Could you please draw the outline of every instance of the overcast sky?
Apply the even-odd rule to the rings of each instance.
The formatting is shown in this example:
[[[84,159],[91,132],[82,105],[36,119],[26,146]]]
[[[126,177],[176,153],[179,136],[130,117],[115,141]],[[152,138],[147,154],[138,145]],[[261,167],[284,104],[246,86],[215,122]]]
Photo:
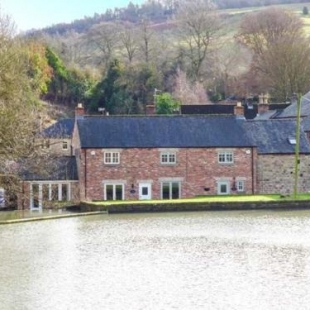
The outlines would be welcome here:
[[[24,31],[36,28],[41,28],[55,24],[65,22],[63,23],[68,23],[76,19],[80,19],[86,16],[92,16],[96,13],[104,13],[107,8],[126,7],[130,1],[130,0],[0,0],[0,5],[2,14],[9,15],[16,24],[19,31]],[[131,2],[135,4],[141,4],[145,2],[145,0],[131,0]]]

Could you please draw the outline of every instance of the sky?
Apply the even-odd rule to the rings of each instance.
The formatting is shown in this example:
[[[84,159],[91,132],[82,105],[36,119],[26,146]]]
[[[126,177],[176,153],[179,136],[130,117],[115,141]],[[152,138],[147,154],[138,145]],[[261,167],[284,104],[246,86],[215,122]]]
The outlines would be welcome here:
[[[51,26],[58,23],[69,23],[77,19],[81,19],[87,16],[91,17],[96,13],[102,14],[109,8],[113,9],[116,7],[120,8],[125,7],[129,4],[130,0],[0,0],[0,5],[1,13],[10,16],[15,23],[19,32],[34,29],[43,28],[47,26]],[[146,0],[131,0],[132,3],[141,5]]]

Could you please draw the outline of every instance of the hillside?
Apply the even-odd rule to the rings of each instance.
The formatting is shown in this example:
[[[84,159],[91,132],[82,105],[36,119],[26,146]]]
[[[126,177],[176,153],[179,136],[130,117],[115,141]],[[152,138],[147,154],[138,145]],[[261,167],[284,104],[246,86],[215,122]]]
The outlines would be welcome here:
[[[189,38],[184,36],[184,25],[180,24],[181,20],[174,10],[167,11],[166,1],[157,2],[151,6],[150,1],[140,7],[129,4],[127,8],[118,9],[118,19],[113,18],[116,10],[77,21],[66,25],[62,24],[27,34],[28,38],[35,40],[47,47],[49,64],[52,68],[53,76],[47,92],[41,98],[46,101],[73,108],[78,102],[83,102],[88,110],[95,112],[100,108],[104,108],[112,114],[137,114],[144,113],[146,105],[160,99],[161,94],[170,93],[177,101],[193,104],[211,103],[231,97],[244,98],[249,93],[259,94],[266,91],[266,84],[261,84],[256,75],[251,75],[250,71],[252,54],[235,40],[235,36],[238,32],[241,20],[251,12],[266,9],[267,1],[241,1],[246,4],[255,4],[259,6],[238,6],[239,1],[216,1],[225,8],[216,11],[218,25],[207,24],[210,30],[215,26],[211,44],[206,47],[204,59],[200,60],[196,57],[204,50],[191,52]],[[282,2],[276,6],[290,9],[303,20],[306,31],[310,33],[310,16],[302,14],[304,7],[310,7],[310,2],[283,3],[289,1],[268,1],[268,5]],[[201,10],[202,22],[208,21],[209,10]],[[151,18],[142,20],[141,10],[147,11]],[[285,100],[285,95],[280,95],[277,100]],[[138,13],[137,19],[132,18]]]
[[[84,18],[75,20],[70,23],[62,23],[50,26],[43,29],[31,30],[25,34],[29,36],[35,36],[39,34],[54,35],[58,35],[62,36],[68,33],[72,32],[80,34],[86,34],[92,27],[101,23],[113,22],[114,23],[131,23],[136,24],[140,23],[142,19],[147,19],[153,24],[162,24],[167,22],[172,19],[177,11],[177,5],[172,3],[178,3],[171,1],[154,1],[148,0],[142,6],[135,5],[130,2],[127,7],[110,9],[104,13],[98,12],[91,16],[84,17]],[[297,11],[302,9],[304,5],[309,5],[309,1],[287,0],[215,0],[213,1],[220,10],[222,10],[223,14],[241,14],[273,5],[283,5]]]

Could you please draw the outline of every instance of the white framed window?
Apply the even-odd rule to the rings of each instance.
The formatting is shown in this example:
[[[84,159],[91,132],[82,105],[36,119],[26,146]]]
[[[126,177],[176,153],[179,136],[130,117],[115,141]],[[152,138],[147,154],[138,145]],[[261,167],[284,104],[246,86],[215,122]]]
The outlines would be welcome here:
[[[229,151],[224,151],[226,152],[219,152],[218,155],[218,162],[221,163],[233,163],[234,159],[233,152]]]
[[[104,155],[104,163],[107,164],[119,164],[120,162],[120,153],[118,152],[105,152]]]
[[[179,199],[181,196],[181,182],[175,181],[166,181],[161,183],[161,198],[164,199]]]
[[[174,152],[161,152],[160,157],[161,164],[176,164],[176,153]]]
[[[68,142],[67,141],[63,141],[62,144],[62,149],[64,150],[68,150]]]
[[[245,184],[244,180],[237,180],[236,182],[236,186],[237,192],[244,192],[245,190]]]
[[[50,141],[48,140],[43,140],[42,144],[42,148],[45,149],[49,149],[50,147]]]
[[[40,210],[44,205],[49,206],[51,201],[55,202],[58,201],[69,201],[73,199],[72,192],[72,187],[75,182],[60,182],[62,181],[56,182],[43,181],[41,182],[35,182],[30,184],[30,210]]]
[[[107,200],[124,200],[124,184],[112,183],[105,183],[104,186],[104,199]]]
[[[67,150],[68,148],[68,141],[62,141],[62,148],[63,150]]]

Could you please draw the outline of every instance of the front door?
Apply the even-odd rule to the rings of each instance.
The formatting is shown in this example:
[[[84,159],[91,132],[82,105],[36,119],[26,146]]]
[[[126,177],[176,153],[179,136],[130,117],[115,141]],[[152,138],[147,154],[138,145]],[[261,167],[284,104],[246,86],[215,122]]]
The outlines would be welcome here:
[[[217,185],[218,191],[218,195],[228,195],[230,192],[230,182],[228,181],[222,181],[218,182],[218,187]]]
[[[152,196],[151,193],[151,183],[140,183],[139,186],[139,200],[150,200]]]

